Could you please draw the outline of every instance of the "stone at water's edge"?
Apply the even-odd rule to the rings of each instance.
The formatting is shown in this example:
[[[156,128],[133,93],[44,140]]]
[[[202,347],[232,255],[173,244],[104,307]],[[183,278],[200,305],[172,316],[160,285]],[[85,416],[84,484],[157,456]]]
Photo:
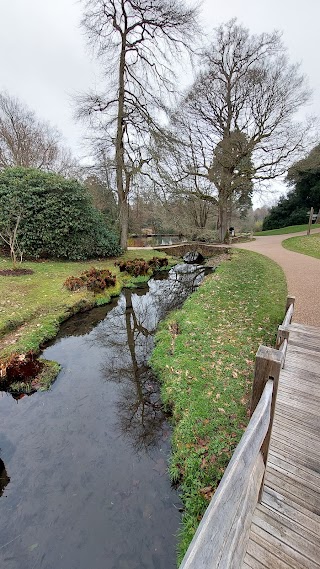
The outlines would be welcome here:
[[[183,259],[185,262],[186,263],[201,263],[204,259],[203,255],[199,252],[197,251],[190,251],[184,255]]]

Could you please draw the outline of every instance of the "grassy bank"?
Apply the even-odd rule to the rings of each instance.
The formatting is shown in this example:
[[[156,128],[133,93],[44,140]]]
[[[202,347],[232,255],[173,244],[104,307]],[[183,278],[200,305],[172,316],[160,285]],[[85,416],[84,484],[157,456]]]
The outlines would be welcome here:
[[[289,250],[293,251],[314,257],[320,259],[320,233],[316,233],[308,236],[302,236],[289,238],[282,242],[282,246]]]
[[[170,469],[172,480],[180,484],[185,510],[179,552],[180,561],[213,494],[235,447],[239,440],[248,421],[248,403],[251,390],[255,354],[260,343],[273,344],[277,327],[284,314],[286,291],[285,277],[279,266],[263,256],[235,249],[232,254],[232,260],[222,264],[216,274],[208,277],[198,291],[187,300],[182,309],[174,312],[163,322],[156,336],[156,346],[151,359],[152,366],[162,382],[162,394],[164,402],[172,409],[174,426],[173,447]]]
[[[117,296],[124,286],[132,286],[137,282],[146,281],[148,277],[133,278],[126,273],[120,273],[119,268],[114,266],[115,258],[102,261],[76,262],[56,262],[52,261],[36,262],[25,262],[21,267],[33,270],[33,274],[16,277],[10,276],[0,276],[0,359],[6,358],[13,353],[24,353],[31,350],[37,353],[42,344],[56,335],[61,322],[77,312],[88,309],[94,306],[108,303],[113,296]],[[70,292],[63,285],[66,278],[72,275],[76,276],[93,266],[108,269],[117,276],[116,285],[107,289],[102,293],[96,295],[85,290]],[[156,253],[150,249],[145,251],[129,251],[121,258],[130,259],[141,257],[148,261]],[[11,268],[11,264],[8,259],[0,258],[0,270]],[[158,257],[166,255],[157,252]]]
[[[302,225],[289,226],[282,228],[276,229],[257,232],[254,233],[254,236],[261,236],[276,235],[280,235],[307,231],[308,227],[308,224],[304,224]],[[315,229],[320,228],[320,224],[313,224],[311,229]]]

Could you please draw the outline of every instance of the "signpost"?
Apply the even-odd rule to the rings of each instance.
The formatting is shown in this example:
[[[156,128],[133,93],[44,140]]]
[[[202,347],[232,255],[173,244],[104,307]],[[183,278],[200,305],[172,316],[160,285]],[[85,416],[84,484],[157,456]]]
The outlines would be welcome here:
[[[310,211],[308,227],[307,234],[309,237],[310,233],[311,227],[314,215],[314,209],[315,208],[311,207]]]

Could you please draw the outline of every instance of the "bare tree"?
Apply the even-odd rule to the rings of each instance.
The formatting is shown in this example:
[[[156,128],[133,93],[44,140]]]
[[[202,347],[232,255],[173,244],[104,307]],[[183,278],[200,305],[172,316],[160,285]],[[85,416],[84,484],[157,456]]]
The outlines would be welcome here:
[[[90,117],[95,130],[98,134],[97,141],[110,155],[114,163],[119,209],[119,217],[121,237],[121,246],[126,250],[128,227],[128,200],[133,179],[150,159],[147,150],[151,126],[157,123],[156,118],[164,107],[169,93],[174,92],[173,60],[180,59],[183,51],[189,51],[198,28],[196,20],[197,8],[187,8],[181,0],[89,0],[86,3],[83,24],[91,44],[96,48],[96,52],[103,65],[108,84],[104,92],[100,94],[90,93],[80,100],[79,115],[83,117]]]
[[[72,157],[70,150],[65,148],[61,144],[61,136],[58,131],[46,122],[38,120],[34,112],[17,99],[12,97],[6,93],[0,93],[0,169],[16,166],[27,167],[31,167],[47,171],[53,171],[66,176],[74,176],[77,172],[77,163]]]
[[[222,242],[228,233],[228,224],[233,208],[249,207],[253,190],[253,181],[260,182],[272,179],[284,174],[290,164],[305,148],[310,124],[299,125],[295,120],[296,113],[309,97],[309,92],[297,65],[290,65],[279,32],[250,36],[249,31],[233,20],[215,30],[214,42],[203,54],[202,62],[204,66],[173,117],[172,145],[176,149],[172,153],[176,177],[182,185],[187,177],[196,177],[211,182],[211,196],[201,196],[215,202],[219,209],[219,238]],[[198,187],[196,193],[200,198],[202,191]]]
[[[12,197],[8,199],[0,211],[0,238],[9,249],[11,258],[13,264],[13,268],[16,268],[18,257],[21,264],[23,257],[23,252],[20,246],[18,238],[18,231],[23,215],[21,204],[14,194]]]

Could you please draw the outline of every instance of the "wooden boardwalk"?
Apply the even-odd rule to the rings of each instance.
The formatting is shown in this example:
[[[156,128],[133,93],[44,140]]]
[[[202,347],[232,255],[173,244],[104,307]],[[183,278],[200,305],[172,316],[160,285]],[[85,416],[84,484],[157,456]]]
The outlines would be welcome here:
[[[261,502],[256,507],[252,520],[249,540],[242,569],[320,569],[320,328],[291,324],[285,366],[281,372],[264,488]]]

